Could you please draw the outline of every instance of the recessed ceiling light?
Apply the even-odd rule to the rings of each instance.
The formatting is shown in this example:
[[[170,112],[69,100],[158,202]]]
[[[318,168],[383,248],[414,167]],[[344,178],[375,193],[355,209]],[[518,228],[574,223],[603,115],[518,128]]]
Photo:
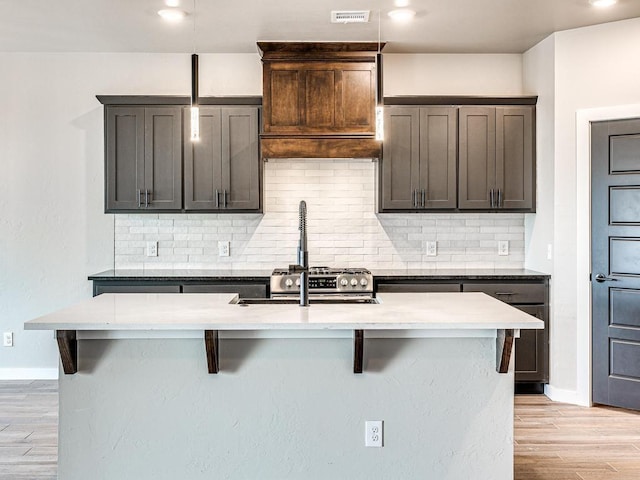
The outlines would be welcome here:
[[[596,7],[606,7],[611,6],[617,3],[617,0],[589,0],[590,4]]]
[[[395,0],[394,3],[395,7],[401,8],[409,6],[410,2],[409,0]]]
[[[412,20],[415,17],[416,13],[414,10],[403,8],[405,9],[399,9],[393,10],[388,13],[389,17],[396,21],[404,22]]]
[[[171,22],[177,22],[183,20],[186,15],[186,12],[180,9],[176,8],[169,8],[167,9],[163,9],[158,11],[158,15],[159,15],[165,20]]]
[[[165,0],[165,4],[169,7],[178,7],[180,4],[180,0]]]

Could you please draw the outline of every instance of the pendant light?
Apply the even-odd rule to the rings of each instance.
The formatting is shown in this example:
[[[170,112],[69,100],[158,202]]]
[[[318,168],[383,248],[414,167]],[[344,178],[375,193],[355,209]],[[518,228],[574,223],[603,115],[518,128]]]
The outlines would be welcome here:
[[[378,16],[378,50],[376,54],[376,92],[375,123],[375,141],[384,141],[384,117],[382,87],[383,78],[382,75],[382,65],[381,42],[381,13],[379,9]]]
[[[195,52],[196,50],[196,0],[193,0],[193,53],[191,57],[191,97],[190,120],[191,131],[190,136],[191,141],[197,141],[200,139],[199,118],[199,92],[198,77],[199,73],[198,56]]]

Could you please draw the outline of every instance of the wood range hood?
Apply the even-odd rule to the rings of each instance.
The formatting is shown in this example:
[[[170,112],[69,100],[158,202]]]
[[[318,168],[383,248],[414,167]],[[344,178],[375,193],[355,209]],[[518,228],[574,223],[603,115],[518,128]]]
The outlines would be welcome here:
[[[261,158],[380,158],[382,142],[375,140],[376,119],[375,114],[376,104],[382,101],[381,49],[385,45],[374,42],[357,43],[257,42],[263,64],[263,116],[261,136]]]

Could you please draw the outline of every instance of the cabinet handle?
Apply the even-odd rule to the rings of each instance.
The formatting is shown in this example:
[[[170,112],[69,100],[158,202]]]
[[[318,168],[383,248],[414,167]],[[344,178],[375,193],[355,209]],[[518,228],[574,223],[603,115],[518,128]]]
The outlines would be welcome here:
[[[417,206],[417,190],[414,189],[413,192],[413,207],[416,208]]]
[[[226,208],[227,208],[227,193],[226,188],[223,192],[223,207]]]
[[[490,208],[494,208],[494,190],[492,187],[489,192],[490,196]]]
[[[426,194],[425,189],[422,189],[421,194],[421,205],[423,209],[425,206],[425,202]]]
[[[142,194],[141,189],[137,189],[136,192],[137,192],[137,196],[138,200],[137,205],[138,208],[141,208],[141,196]]]
[[[219,191],[217,188],[215,191],[215,198],[216,208],[219,208]]]
[[[502,208],[503,204],[502,191],[501,189],[498,189],[498,202],[497,206],[498,208]]]
[[[145,208],[148,208],[149,204],[149,196],[150,194],[148,189],[145,189]]]
[[[511,296],[516,294],[513,292],[495,292],[494,294],[498,296]]]

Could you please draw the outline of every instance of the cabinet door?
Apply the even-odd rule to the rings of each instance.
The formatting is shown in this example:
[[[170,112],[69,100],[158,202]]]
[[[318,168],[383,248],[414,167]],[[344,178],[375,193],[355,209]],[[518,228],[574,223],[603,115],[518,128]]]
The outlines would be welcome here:
[[[415,107],[390,107],[385,109],[385,140],[383,144],[383,156],[381,164],[381,180],[382,186],[381,209],[415,209],[417,205],[417,194],[419,187],[419,109]]]
[[[105,154],[106,162],[105,195],[105,212],[139,209],[140,204],[140,192],[144,190],[144,107],[117,107],[107,106],[105,110]]]
[[[419,160],[420,196],[425,198],[424,205],[420,202],[423,208],[430,208],[439,209],[456,207],[457,185],[456,169],[457,147],[457,110],[453,108],[428,107],[420,109],[420,148]]]
[[[264,63],[263,83],[264,119],[263,127],[265,133],[283,133],[300,129],[303,124],[301,113],[304,100],[300,95],[304,93],[303,82],[303,71],[296,66],[292,66],[288,64],[283,65],[275,63]]]
[[[544,330],[520,330],[520,338],[515,340],[515,382],[539,382],[546,383],[548,379],[548,324],[545,313],[545,309],[543,305],[533,305],[529,306],[519,305],[514,307],[519,309],[544,321],[545,325]]]
[[[375,65],[367,63],[349,63],[337,67],[336,104],[336,126],[350,133],[357,132],[375,134],[375,102],[376,82]]]
[[[532,209],[534,205],[534,153],[533,108],[521,107],[496,108],[496,182],[499,192],[500,208],[509,209]]]
[[[216,107],[200,107],[200,141],[190,141],[190,126],[185,121],[184,135],[184,168],[185,210],[213,210],[221,208],[222,180],[222,132],[221,109]],[[184,118],[189,118],[186,114]]]
[[[375,130],[374,122],[376,78],[375,64],[367,62],[326,62],[265,62],[263,73],[263,103],[264,119],[263,128],[265,133],[280,134],[373,134]]]
[[[104,283],[99,283],[94,281],[94,290],[93,295],[95,296],[107,293],[180,293],[180,285],[173,285],[167,284],[163,285],[153,284],[146,284],[142,282],[132,284]]]
[[[459,200],[458,205],[460,209],[491,209],[490,190],[496,188],[495,172],[496,148],[495,107],[460,107],[459,112]]]
[[[259,179],[260,163],[258,144],[258,108],[222,108],[222,182],[222,200],[224,208],[234,210],[257,210],[260,206],[260,183]]]
[[[145,111],[145,144],[144,157],[145,199],[144,203],[146,208],[157,210],[181,209],[182,205],[182,130],[181,111],[180,107],[147,107]]]

